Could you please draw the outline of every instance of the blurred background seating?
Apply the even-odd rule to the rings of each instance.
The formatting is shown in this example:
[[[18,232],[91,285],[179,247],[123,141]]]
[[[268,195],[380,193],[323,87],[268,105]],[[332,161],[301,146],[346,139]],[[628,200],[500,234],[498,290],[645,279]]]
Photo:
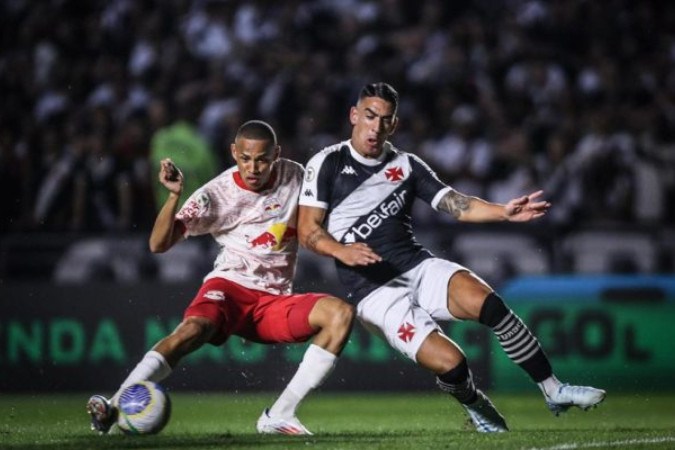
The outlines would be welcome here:
[[[631,271],[666,272],[674,271],[675,185],[675,22],[675,4],[653,1],[611,3],[612,15],[601,2],[528,0],[483,2],[326,0],[275,2],[205,0],[183,1],[74,0],[18,1],[0,2],[0,98],[0,277],[6,279],[54,278],[62,281],[97,276],[129,281],[139,278],[183,279],[197,276],[214,253],[210,244],[183,244],[170,256],[149,257],[143,243],[127,247],[127,239],[146,241],[162,196],[156,180],[157,158],[169,156],[180,162],[193,187],[233,164],[227,149],[238,124],[255,117],[269,121],[277,131],[285,156],[303,163],[323,146],[349,137],[348,111],[363,84],[384,79],[401,92],[400,125],[392,140],[399,148],[421,155],[444,181],[459,189],[499,203],[541,187],[554,206],[546,218],[518,233],[498,227],[468,234],[449,217],[416,207],[419,235],[428,235],[430,248],[461,259],[485,277],[498,281],[513,274]],[[323,265],[307,264],[307,272],[324,277],[333,275]],[[75,270],[78,262],[93,261],[99,266]],[[629,236],[614,233],[628,228],[636,232]]]

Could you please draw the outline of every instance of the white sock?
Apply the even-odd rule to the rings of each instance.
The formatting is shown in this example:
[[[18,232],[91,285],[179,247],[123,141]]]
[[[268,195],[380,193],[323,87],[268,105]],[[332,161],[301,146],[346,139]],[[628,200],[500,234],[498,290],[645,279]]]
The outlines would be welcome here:
[[[551,376],[539,383],[537,383],[540,389],[545,396],[548,397],[558,390],[562,383],[559,381],[555,375],[551,375]]]
[[[163,380],[171,373],[172,369],[162,354],[156,351],[152,350],[145,354],[143,358],[129,374],[113,397],[113,403],[115,403],[119,395],[124,388],[136,382],[143,381],[149,381],[158,382]]]
[[[270,409],[269,416],[293,417],[299,404],[306,396],[310,391],[320,386],[332,371],[336,364],[337,356],[326,350],[316,345],[311,344],[306,351],[297,371],[285,389],[277,400]]]

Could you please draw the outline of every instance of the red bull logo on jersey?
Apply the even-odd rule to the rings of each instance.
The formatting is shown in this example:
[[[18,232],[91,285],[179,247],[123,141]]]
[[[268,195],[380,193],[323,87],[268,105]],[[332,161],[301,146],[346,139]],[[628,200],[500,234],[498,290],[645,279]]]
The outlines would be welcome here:
[[[400,192],[394,192],[393,198],[390,197],[379,205],[361,224],[352,226],[346,234],[344,239],[346,243],[351,243],[356,242],[357,236],[364,240],[385,221],[384,220],[397,214],[403,208],[407,191],[404,190]]]
[[[261,247],[266,248],[270,248],[277,245],[277,241],[275,237],[272,233],[266,231],[249,241],[251,248]]]
[[[289,227],[284,223],[277,223],[272,225],[265,231],[259,235],[249,240],[250,248],[259,248],[275,250],[276,251],[283,250],[290,241],[296,238],[297,234],[297,228]]]
[[[263,205],[264,210],[266,214],[271,217],[275,217],[280,215],[282,211],[282,205],[276,197],[272,197],[267,199],[266,199]]]

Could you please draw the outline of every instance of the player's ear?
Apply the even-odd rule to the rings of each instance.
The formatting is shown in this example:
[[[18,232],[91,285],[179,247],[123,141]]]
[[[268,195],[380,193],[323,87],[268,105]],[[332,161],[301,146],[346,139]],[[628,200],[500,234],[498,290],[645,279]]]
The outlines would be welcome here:
[[[276,145],[274,149],[274,161],[278,160],[280,156],[281,152],[281,147],[280,145]]]
[[[350,110],[350,112],[349,116],[351,125],[354,126],[357,124],[358,118],[358,110],[356,106],[352,106]]]
[[[237,156],[236,147],[235,143],[231,143],[230,147],[231,153],[232,156],[235,161],[237,161]]]

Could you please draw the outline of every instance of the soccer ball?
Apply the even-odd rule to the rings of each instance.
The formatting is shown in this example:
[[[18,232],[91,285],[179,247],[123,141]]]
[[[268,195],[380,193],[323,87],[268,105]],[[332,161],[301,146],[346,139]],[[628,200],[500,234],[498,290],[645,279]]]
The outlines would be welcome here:
[[[133,435],[157,433],[162,430],[169,420],[171,411],[171,404],[169,396],[159,384],[149,381],[142,381],[130,385],[124,388],[118,399],[118,416],[117,425],[122,432]]]

